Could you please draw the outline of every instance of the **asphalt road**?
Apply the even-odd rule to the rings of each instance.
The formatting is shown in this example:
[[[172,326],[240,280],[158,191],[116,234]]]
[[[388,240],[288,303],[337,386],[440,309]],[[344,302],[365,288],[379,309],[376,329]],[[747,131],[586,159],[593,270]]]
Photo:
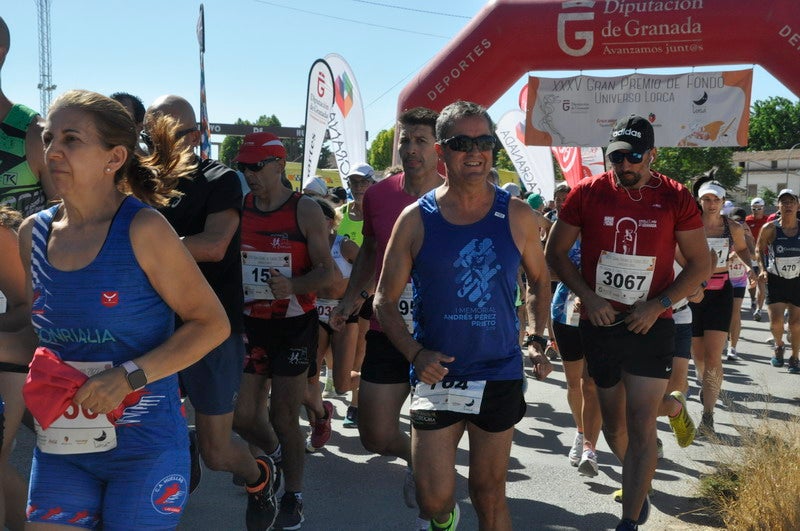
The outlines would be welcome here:
[[[507,495],[515,530],[585,530],[614,529],[622,509],[613,501],[611,493],[620,487],[621,467],[601,437],[598,446],[600,473],[596,478],[582,478],[566,459],[575,431],[566,400],[566,386],[560,361],[554,363],[553,374],[543,383],[530,379],[526,397],[528,408],[525,417],[517,426],[508,474]],[[739,344],[740,362],[724,362],[725,380],[714,423],[723,440],[718,443],[697,441],[687,449],[679,449],[665,419],[659,419],[660,437],[664,442],[665,458],[660,460],[654,483],[653,510],[644,530],[692,530],[719,527],[697,499],[698,478],[720,460],[735,458],[742,434],[757,427],[762,417],[796,420],[800,377],[770,366],[771,349],[765,341],[770,337],[767,322],[755,322],[743,311],[743,330]],[[303,530],[412,530],[416,511],[405,507],[402,497],[404,463],[364,452],[356,430],[341,427],[347,403],[336,397],[330,399],[335,405],[334,433],[326,448],[307,456],[304,493],[305,519]],[[191,496],[180,530],[244,530],[245,493],[232,484],[230,474],[205,470],[200,488]],[[461,507],[461,530],[477,530],[477,519],[469,501],[467,486],[468,443],[464,436],[457,459],[457,498]],[[23,471],[28,465],[32,436],[24,428],[13,459]],[[702,409],[697,400],[694,370],[690,368],[690,397],[688,408],[697,423]],[[403,423],[408,426],[407,409],[403,410]]]

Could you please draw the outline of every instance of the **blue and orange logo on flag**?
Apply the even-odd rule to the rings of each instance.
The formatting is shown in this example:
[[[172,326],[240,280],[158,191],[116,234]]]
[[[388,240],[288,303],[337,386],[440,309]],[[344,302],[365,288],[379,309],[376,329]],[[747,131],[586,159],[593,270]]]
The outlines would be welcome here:
[[[341,112],[342,116],[346,118],[353,106],[353,84],[346,72],[335,79],[335,101]]]

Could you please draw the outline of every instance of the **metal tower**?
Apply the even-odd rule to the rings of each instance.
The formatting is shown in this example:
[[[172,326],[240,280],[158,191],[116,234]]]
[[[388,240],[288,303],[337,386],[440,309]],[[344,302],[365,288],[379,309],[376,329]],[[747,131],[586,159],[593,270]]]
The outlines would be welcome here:
[[[56,85],[52,84],[51,67],[50,24],[50,0],[36,0],[38,19],[39,59],[40,82],[37,87],[40,91],[40,111],[44,117],[46,114],[50,105],[52,91],[56,89]]]

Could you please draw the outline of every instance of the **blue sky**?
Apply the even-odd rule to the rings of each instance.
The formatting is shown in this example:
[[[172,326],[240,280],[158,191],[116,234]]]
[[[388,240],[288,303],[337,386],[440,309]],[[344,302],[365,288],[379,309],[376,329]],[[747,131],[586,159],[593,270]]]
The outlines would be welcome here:
[[[366,122],[370,138],[393,125],[398,94],[418,70],[430,60],[485,4],[485,0],[302,0],[206,0],[206,80],[210,121],[230,124],[238,118],[254,120],[261,114],[275,114],[285,126],[300,126],[304,120],[308,71],[314,60],[332,52],[341,54],[352,66],[364,101]],[[135,2],[112,0],[52,0],[51,15],[52,72],[57,94],[71,88],[84,88],[108,94],[123,90],[140,96],[146,105],[166,92],[182,95],[196,105],[199,100],[199,54],[195,31],[200,2],[183,0],[139,0]],[[34,0],[7,1],[0,12],[12,31],[12,47],[2,72],[2,88],[12,100],[39,109],[37,14]],[[753,101],[779,95],[797,101],[797,97],[761,68],[755,67]],[[517,96],[526,79],[522,78],[489,110],[495,120],[517,106]],[[577,76],[577,71],[534,73],[547,77]],[[595,75],[620,75],[631,71],[583,71]],[[680,71],[675,69],[647,69],[639,72],[664,73]],[[750,66],[726,66],[701,70],[729,70]]]

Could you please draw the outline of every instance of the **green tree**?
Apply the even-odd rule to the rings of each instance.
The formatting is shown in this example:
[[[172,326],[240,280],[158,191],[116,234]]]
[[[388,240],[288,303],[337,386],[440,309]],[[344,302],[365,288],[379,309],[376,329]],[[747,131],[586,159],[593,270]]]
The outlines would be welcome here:
[[[368,162],[375,170],[380,171],[392,165],[395,129],[396,128],[392,127],[378,132],[373,141],[369,150],[368,157]]]
[[[495,165],[498,169],[502,169],[506,170],[515,171],[514,165],[510,159],[507,152],[504,147],[500,147],[496,154],[495,159]]]
[[[656,161],[653,165],[654,169],[690,187],[694,178],[713,168],[718,167],[714,178],[719,181],[727,188],[732,188],[738,185],[742,174],[739,169],[733,167],[732,162],[733,148],[669,148],[663,147],[658,149]]]
[[[243,138],[239,136],[227,135],[221,144],[219,150],[219,161],[231,167],[233,159],[236,156],[243,141]],[[265,115],[261,115],[255,122],[244,120],[240,118],[236,120],[235,125],[260,125],[281,127],[281,122],[274,114],[269,116]],[[292,160],[290,156],[291,152],[287,144],[287,159]],[[290,139],[295,142],[297,139]],[[283,143],[286,145],[288,141]]]
[[[793,103],[784,97],[772,97],[754,102],[750,115],[749,134],[749,142],[747,150],[752,151],[787,149],[800,141],[800,100]]]

